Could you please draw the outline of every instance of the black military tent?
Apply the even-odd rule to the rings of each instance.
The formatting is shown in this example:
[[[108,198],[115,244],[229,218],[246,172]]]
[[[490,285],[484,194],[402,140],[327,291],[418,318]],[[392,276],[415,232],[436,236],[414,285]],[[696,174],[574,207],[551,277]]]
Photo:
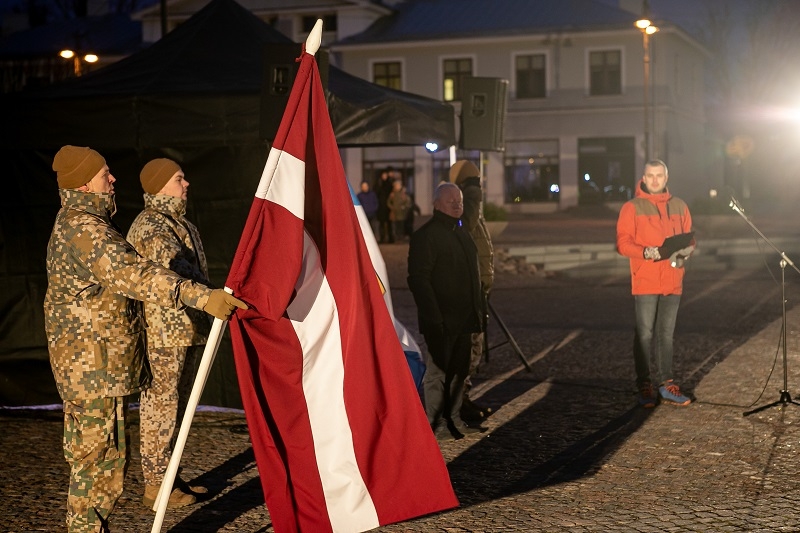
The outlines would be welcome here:
[[[259,137],[265,50],[269,44],[292,42],[232,0],[212,0],[206,7],[149,48],[91,74],[56,87],[26,94],[5,96],[0,102],[4,194],[0,204],[0,405],[22,405],[58,400],[49,370],[43,326],[42,301],[46,286],[44,262],[46,243],[59,202],[51,165],[53,153],[64,144],[90,146],[103,153],[117,179],[117,223],[125,230],[142,206],[138,170],[153,157],[169,157],[179,162],[191,183],[188,215],[201,229],[213,282],[223,284],[268,151],[268,143]],[[434,100],[374,85],[330,66],[327,99],[339,146],[394,145],[422,145],[431,140],[445,147],[455,143],[453,107]],[[228,344],[224,341],[203,401],[220,405],[239,405]]]

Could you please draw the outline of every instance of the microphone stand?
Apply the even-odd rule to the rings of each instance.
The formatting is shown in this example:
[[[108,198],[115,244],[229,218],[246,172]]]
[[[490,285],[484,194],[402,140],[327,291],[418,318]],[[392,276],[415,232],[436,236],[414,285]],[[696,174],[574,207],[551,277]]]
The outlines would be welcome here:
[[[730,207],[743,218],[752,229],[770,246],[780,255],[781,281],[782,317],[781,341],[782,347],[783,379],[783,388],[780,392],[780,396],[778,400],[743,413],[743,416],[748,416],[772,407],[790,404],[800,405],[800,402],[793,400],[788,389],[787,338],[786,302],[785,289],[785,269],[787,265],[791,266],[795,271],[800,272],[797,267],[786,254],[782,251],[759,230],[744,212],[744,210],[735,198],[731,195]]]

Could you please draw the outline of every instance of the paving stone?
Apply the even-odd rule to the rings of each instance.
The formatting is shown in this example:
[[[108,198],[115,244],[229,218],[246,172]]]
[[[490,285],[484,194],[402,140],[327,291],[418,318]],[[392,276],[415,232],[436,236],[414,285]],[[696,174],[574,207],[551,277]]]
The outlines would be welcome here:
[[[428,533],[507,532],[650,532],[800,531],[800,405],[788,404],[744,416],[742,412],[777,400],[784,383],[778,342],[781,328],[780,291],[771,275],[764,270],[689,271],[676,332],[675,374],[683,389],[696,400],[686,408],[662,405],[647,411],[636,406],[632,355],[633,308],[628,276],[568,279],[512,269],[499,273],[491,301],[518,343],[531,368],[530,373],[507,343],[494,318],[489,325],[490,351],[472,390],[496,412],[484,422],[488,432],[440,445],[461,504],[460,508],[376,529],[380,532]],[[272,533],[242,412],[199,411],[195,419],[183,457],[184,476],[209,486],[210,497],[196,506],[168,512],[162,532],[193,533],[214,531]],[[0,410],[0,464],[5,480],[0,485],[0,532],[63,531],[68,469],[61,451],[62,414],[58,411]],[[138,448],[138,420],[134,409],[130,434],[132,452],[124,493],[110,523],[113,533],[140,533],[151,529],[154,513],[140,503],[143,485]],[[396,314],[418,338],[414,303],[405,283],[406,244],[381,246],[389,271]],[[796,278],[787,287],[787,377],[790,391],[800,396],[800,311]],[[582,235],[613,235],[613,225],[605,219],[560,235],[573,244]],[[549,239],[560,232],[544,223],[541,229],[532,224],[526,231],[541,231]],[[523,239],[525,234],[518,226],[511,237]]]

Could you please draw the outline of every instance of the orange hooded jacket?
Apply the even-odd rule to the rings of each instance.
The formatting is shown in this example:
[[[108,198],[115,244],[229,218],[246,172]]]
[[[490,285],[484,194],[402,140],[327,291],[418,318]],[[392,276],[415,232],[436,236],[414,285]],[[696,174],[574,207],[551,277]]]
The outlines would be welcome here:
[[[641,179],[636,188],[635,198],[625,203],[621,208],[617,224],[616,248],[620,254],[630,258],[632,295],[658,294],[662,295],[681,294],[684,271],[683,267],[673,267],[667,257],[658,262],[644,259],[644,248],[649,247],[660,247],[666,237],[692,231],[692,222],[688,207],[684,201],[671,195],[666,188],[663,193],[653,194],[648,193]]]

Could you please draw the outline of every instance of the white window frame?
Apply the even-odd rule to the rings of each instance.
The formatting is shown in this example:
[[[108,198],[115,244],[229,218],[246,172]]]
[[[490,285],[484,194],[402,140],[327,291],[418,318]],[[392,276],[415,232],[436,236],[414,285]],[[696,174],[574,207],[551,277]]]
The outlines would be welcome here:
[[[612,98],[622,96],[626,94],[626,55],[624,46],[616,45],[610,45],[608,46],[597,46],[587,47],[584,51],[584,81],[585,85],[584,92],[585,96],[593,98]],[[595,95],[591,94],[591,78],[590,57],[592,52],[611,52],[617,50],[620,54],[620,94],[615,94]]]
[[[551,55],[550,50],[546,49],[535,49],[529,50],[512,51],[511,56],[510,70],[513,84],[514,98],[518,100],[542,100],[550,97],[552,86],[551,84],[553,79]],[[545,95],[542,97],[530,97],[520,98],[518,95],[518,86],[516,62],[517,58],[521,56],[529,56],[532,55],[545,55]]]

